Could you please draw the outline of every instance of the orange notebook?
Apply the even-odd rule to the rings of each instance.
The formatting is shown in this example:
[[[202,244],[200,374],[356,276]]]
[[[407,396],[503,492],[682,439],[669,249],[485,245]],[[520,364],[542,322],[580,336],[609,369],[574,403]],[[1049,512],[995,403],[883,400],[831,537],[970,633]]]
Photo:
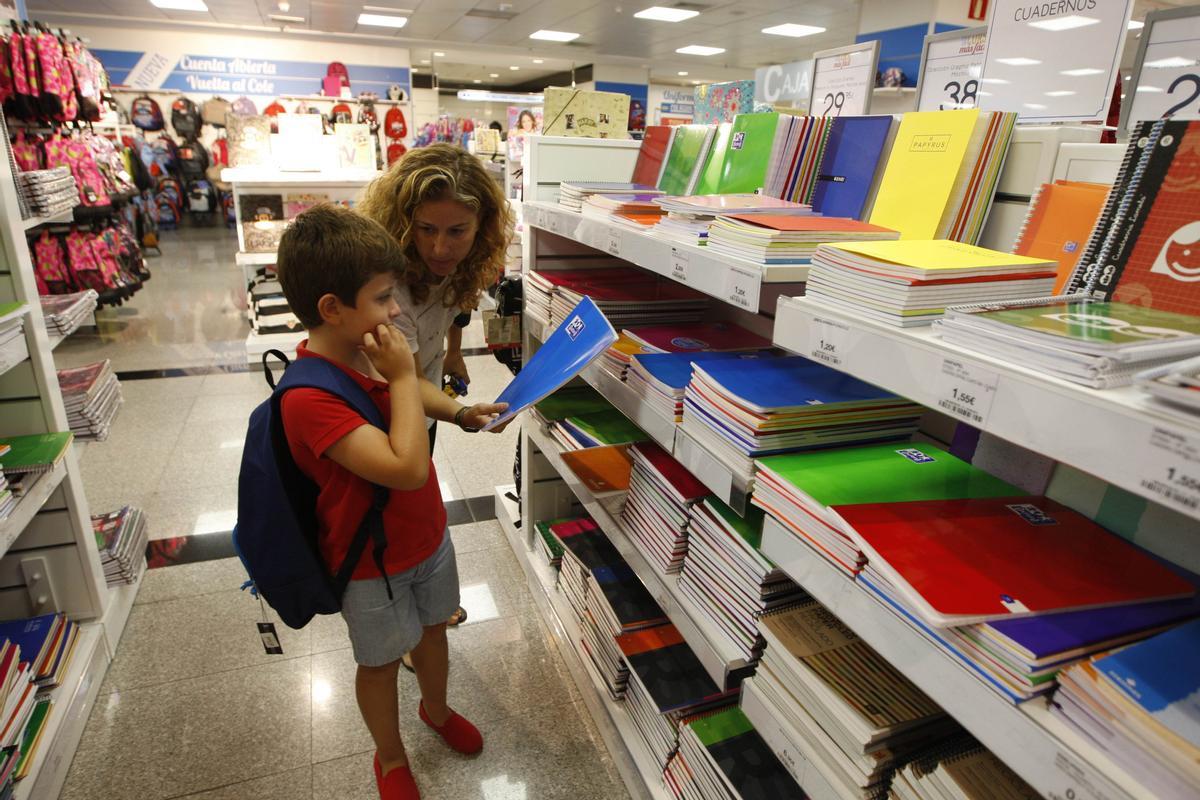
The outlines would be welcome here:
[[[562,454],[563,461],[591,492],[598,495],[624,491],[628,491],[632,466],[631,458],[628,452],[629,444],[621,444],[566,452]]]
[[[1058,265],[1053,294],[1058,295],[1065,287],[1101,214],[1109,189],[1109,185],[1061,180],[1051,184],[1043,184],[1032,200],[1025,222],[1013,250],[1014,254],[1054,260]]]

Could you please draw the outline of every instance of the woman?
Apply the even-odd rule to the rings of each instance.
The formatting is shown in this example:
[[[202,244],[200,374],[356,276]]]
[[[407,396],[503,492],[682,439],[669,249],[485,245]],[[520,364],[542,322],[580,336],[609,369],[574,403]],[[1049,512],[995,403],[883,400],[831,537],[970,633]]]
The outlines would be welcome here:
[[[471,382],[461,351],[461,335],[481,294],[502,274],[513,221],[501,190],[476,158],[455,145],[436,144],[410,151],[368,187],[356,210],[382,224],[400,243],[406,257],[397,297],[402,313],[395,323],[405,334],[417,362],[432,454],[438,419],[461,424],[465,409],[441,390],[444,375]],[[458,624],[467,616],[461,607],[449,623]]]

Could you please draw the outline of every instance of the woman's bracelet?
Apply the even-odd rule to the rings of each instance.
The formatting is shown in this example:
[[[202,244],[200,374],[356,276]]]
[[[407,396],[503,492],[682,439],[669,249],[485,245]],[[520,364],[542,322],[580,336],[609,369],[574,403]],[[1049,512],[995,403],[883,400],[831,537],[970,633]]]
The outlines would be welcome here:
[[[463,430],[467,432],[477,432],[477,429],[466,427],[463,423],[463,416],[470,410],[468,406],[464,406],[459,409],[454,418],[454,423]]]

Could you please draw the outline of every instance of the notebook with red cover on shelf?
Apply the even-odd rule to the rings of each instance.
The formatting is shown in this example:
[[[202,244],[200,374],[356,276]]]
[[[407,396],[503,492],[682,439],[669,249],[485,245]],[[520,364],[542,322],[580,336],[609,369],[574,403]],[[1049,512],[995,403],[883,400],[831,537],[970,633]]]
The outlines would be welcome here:
[[[661,172],[669,144],[671,140],[672,126],[658,125],[660,126],[647,126],[640,148],[632,179],[632,183],[656,186]]]
[[[689,503],[708,496],[710,492],[706,485],[696,478],[681,464],[659,446],[650,442],[640,442],[632,445],[633,450],[647,462],[671,487],[682,502]]]

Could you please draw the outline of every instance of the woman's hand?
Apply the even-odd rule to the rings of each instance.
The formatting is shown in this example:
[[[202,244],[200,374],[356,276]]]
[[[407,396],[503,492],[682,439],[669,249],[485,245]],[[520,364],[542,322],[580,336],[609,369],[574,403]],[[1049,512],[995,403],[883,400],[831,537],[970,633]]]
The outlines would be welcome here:
[[[465,384],[470,385],[470,377],[461,352],[447,352],[443,362],[443,374],[460,378]]]
[[[479,430],[489,423],[508,408],[508,403],[479,403],[465,409],[458,421],[461,427],[466,430]],[[489,430],[493,433],[498,433],[504,430],[508,422]]]

